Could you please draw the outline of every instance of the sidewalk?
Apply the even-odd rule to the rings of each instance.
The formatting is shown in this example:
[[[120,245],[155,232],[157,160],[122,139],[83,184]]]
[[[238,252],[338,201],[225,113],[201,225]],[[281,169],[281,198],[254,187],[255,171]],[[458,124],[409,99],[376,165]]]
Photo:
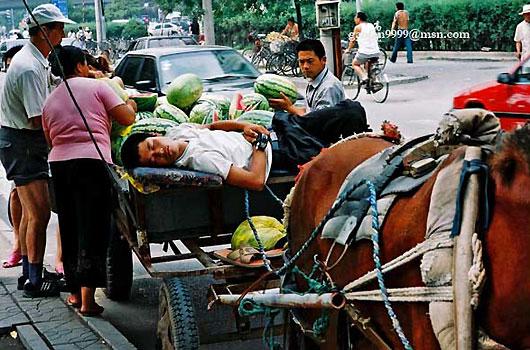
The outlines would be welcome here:
[[[67,293],[62,293],[60,297],[36,299],[24,298],[21,291],[16,290],[17,278],[22,268],[16,267],[7,269],[0,267],[0,334],[5,334],[15,330],[26,349],[37,350],[55,350],[78,349],[103,350],[113,349],[118,350],[131,350],[136,349],[114,326],[102,317],[83,317],[76,310],[65,303]],[[8,230],[4,222],[0,222],[0,256],[5,257],[11,246],[12,231]]]

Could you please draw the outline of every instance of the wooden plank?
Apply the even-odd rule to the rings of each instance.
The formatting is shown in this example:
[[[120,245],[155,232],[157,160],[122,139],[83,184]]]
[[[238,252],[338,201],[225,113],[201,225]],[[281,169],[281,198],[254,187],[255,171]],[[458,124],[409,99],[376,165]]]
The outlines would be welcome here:
[[[184,243],[184,244],[190,251],[196,255],[198,260],[206,267],[214,267],[218,266],[210,257],[207,253],[204,252],[201,247],[199,247],[195,239],[186,239],[181,241]]]

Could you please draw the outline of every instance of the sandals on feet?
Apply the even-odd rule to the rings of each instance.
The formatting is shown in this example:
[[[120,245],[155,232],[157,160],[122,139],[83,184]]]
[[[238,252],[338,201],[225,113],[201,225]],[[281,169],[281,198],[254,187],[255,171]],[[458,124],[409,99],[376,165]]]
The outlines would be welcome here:
[[[93,309],[82,311],[84,310],[79,310],[79,312],[82,316],[89,317],[96,317],[101,315],[101,314],[104,310],[104,308],[96,304]]]
[[[11,252],[8,257],[8,259],[3,261],[2,266],[4,268],[9,268],[19,266],[21,263],[22,257],[20,253],[18,252]]]
[[[72,300],[73,296],[71,295],[69,295],[66,300],[67,305],[68,305],[75,308],[80,308],[81,306],[81,301],[73,302]]]

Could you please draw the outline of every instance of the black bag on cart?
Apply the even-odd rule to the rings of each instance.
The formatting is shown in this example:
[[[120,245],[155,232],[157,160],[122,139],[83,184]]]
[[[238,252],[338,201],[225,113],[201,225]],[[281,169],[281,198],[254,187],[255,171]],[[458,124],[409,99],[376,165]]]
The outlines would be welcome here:
[[[275,112],[272,122],[272,130],[276,133],[278,140],[277,147],[273,147],[273,168],[296,171],[298,165],[304,164],[320,153],[321,149],[353,134],[371,131],[366,119],[366,112],[359,102],[350,100],[344,100],[334,106],[309,113],[302,117],[282,111]]]

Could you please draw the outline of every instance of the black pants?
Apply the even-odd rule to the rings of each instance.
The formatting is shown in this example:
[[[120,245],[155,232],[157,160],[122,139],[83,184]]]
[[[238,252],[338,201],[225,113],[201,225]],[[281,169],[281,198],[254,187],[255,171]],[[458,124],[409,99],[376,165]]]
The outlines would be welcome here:
[[[357,133],[371,131],[366,119],[366,112],[359,102],[350,100],[345,100],[332,107],[309,113],[302,117],[284,112],[275,112],[272,124],[272,129],[278,136],[278,147],[273,147],[273,161],[272,168],[293,171],[297,171],[297,166],[307,162],[320,153],[321,149],[326,147],[342,139]]]
[[[112,205],[111,184],[110,179],[103,162],[95,159],[75,159],[50,163],[57,204],[65,276],[68,288],[71,293],[79,292],[81,287],[106,287],[106,257],[110,228],[110,222]]]

